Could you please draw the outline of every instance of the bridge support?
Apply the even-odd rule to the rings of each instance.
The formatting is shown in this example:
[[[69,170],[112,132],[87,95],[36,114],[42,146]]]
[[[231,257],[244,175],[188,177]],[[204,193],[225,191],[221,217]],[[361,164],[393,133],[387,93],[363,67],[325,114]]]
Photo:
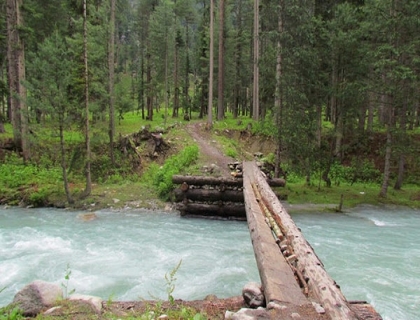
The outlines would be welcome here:
[[[287,245],[291,246],[293,253],[298,259],[294,262],[297,268],[307,281],[309,289],[308,298],[322,305],[331,319],[357,319],[355,313],[350,309],[349,304],[334,281],[327,273],[314,252],[262,176],[257,166],[252,162],[244,162],[244,189],[247,218],[261,279],[266,291],[267,302],[274,301],[284,301],[299,304],[308,302],[296,281],[290,265],[283,256],[277,243],[286,241]],[[270,211],[284,239],[275,239],[271,230],[261,209],[259,201]],[[253,189],[253,185],[257,187],[259,191],[257,197]]]

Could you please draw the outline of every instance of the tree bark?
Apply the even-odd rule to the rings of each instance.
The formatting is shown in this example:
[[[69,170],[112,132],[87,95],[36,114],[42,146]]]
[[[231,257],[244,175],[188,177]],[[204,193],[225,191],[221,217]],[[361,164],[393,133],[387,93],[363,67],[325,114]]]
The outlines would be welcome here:
[[[403,107],[401,111],[400,120],[400,137],[399,147],[400,145],[399,151],[398,172],[396,181],[394,187],[395,190],[401,190],[403,184],[405,168],[406,158],[406,147],[408,146],[407,139],[408,139],[407,134],[407,101],[403,101]]]
[[[181,184],[185,182],[189,185],[193,185],[198,186],[207,185],[214,186],[216,185],[221,186],[225,185],[226,186],[234,186],[241,187],[243,184],[243,178],[236,179],[222,178],[206,176],[189,176],[175,175],[171,177],[174,184]],[[267,183],[272,187],[284,187],[286,183],[284,179],[266,179]]]
[[[243,220],[246,218],[245,209],[245,205],[222,205],[224,204],[218,205],[219,204],[214,205],[197,203],[190,203],[186,204],[177,204],[177,210],[179,210],[183,216],[188,215],[208,217],[217,217],[217,216],[225,218],[232,218],[232,217]]]
[[[213,94],[213,83],[214,61],[214,0],[210,0],[210,31],[209,37],[210,35],[209,56],[209,78],[208,101],[208,109],[207,107],[208,113],[207,127],[209,130],[213,126],[212,122],[213,122],[212,116]]]
[[[225,46],[224,41],[224,24],[225,4],[225,0],[220,0],[219,3],[219,41],[218,64],[218,105],[217,120],[221,121],[220,120],[224,119],[225,114],[224,109],[224,72],[225,74],[224,65],[224,56],[225,52],[224,47]]]
[[[174,58],[174,66],[173,75],[174,81],[173,79],[174,87],[174,95],[173,110],[172,117],[176,119],[179,115],[179,78],[179,70],[178,72],[179,66],[179,57],[178,59],[179,51],[179,45],[178,40],[180,36],[179,34],[178,36],[178,31],[176,31],[175,34]],[[175,14],[174,20],[175,18],[174,25],[176,28],[177,24],[177,15]],[[176,5],[176,0],[174,1],[175,7]],[[168,92],[168,88],[166,88],[166,92]],[[166,55],[168,54],[167,52]],[[167,66],[167,61],[166,64]]]
[[[109,129],[110,157],[112,165],[115,165],[114,148],[115,124],[115,107],[114,84],[115,50],[115,6],[116,0],[110,0],[110,19],[109,42],[108,62],[109,74]]]
[[[175,189],[174,193],[175,195],[175,199],[178,203],[186,199],[194,201],[206,202],[209,201],[217,201],[236,202],[243,203],[244,199],[243,192],[242,190],[229,190],[221,191],[213,189],[214,190],[208,189],[189,189],[186,191],[179,189]]]
[[[63,180],[64,188],[67,200],[69,204],[73,204],[74,202],[70,192],[68,178],[67,173],[66,154],[65,150],[64,131],[63,125],[64,123],[64,118],[62,113],[60,113],[59,116],[59,129],[60,143],[61,163]]]
[[[253,65],[253,119],[258,121],[260,116],[259,97],[259,0],[254,0],[254,15],[253,38],[253,60],[254,58]]]
[[[259,186],[262,200],[261,200],[275,217],[274,218],[288,244],[291,246],[294,254],[297,258],[297,267],[307,280],[311,294],[315,295],[316,301],[324,307],[331,319],[357,319],[356,315],[350,310],[348,302],[335,282],[328,274],[325,270],[322,263],[318,258],[312,247],[310,246],[285,209],[275,196],[271,189],[265,184],[262,176],[256,166],[246,162],[244,165],[244,171],[248,174],[253,171],[255,184]],[[249,189],[249,183],[245,183],[245,190]]]
[[[84,70],[85,92],[85,100],[84,98],[85,106],[85,141],[86,151],[85,170],[86,184],[85,189],[82,194],[80,198],[85,198],[91,194],[92,185],[91,178],[91,157],[90,134],[90,123],[89,118],[90,114],[89,109],[89,90],[88,55],[88,44],[87,13],[87,0],[83,0],[83,41],[84,63]]]
[[[386,140],[385,161],[383,175],[383,179],[380,192],[379,195],[381,197],[386,198],[389,184],[390,176],[391,159],[392,151],[392,141],[391,124],[390,126],[391,120],[387,120],[390,122],[387,126]]]
[[[13,135],[15,144],[21,149],[24,161],[29,160],[31,156],[28,132],[28,110],[26,102],[26,89],[23,84],[25,80],[25,53],[24,40],[20,37],[19,29],[23,27],[23,16],[20,9],[23,5],[23,0],[6,0],[7,45],[8,77],[10,100],[11,120],[13,128]]]
[[[275,154],[275,162],[274,177],[279,179],[280,173],[281,159],[282,137],[282,121],[283,99],[282,81],[283,73],[283,66],[282,43],[281,38],[283,34],[284,30],[283,15],[284,9],[284,1],[280,0],[279,5],[278,19],[277,52],[276,75],[275,102],[275,121],[277,129],[276,140],[277,144]]]

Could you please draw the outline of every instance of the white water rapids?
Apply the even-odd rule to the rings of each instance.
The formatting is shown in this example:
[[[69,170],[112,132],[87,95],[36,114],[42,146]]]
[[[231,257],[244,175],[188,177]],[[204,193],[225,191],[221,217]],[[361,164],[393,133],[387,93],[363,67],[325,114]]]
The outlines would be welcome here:
[[[246,222],[193,219],[183,218],[174,213],[152,212],[143,210],[103,211],[96,212],[98,218],[92,221],[84,221],[77,216],[82,212],[47,209],[0,208],[0,291],[0,307],[10,303],[18,290],[34,280],[40,279],[66,286],[68,291],[75,289],[77,293],[96,295],[106,300],[167,299],[165,275],[170,273],[182,259],[181,265],[176,274],[174,297],[187,300],[200,299],[211,293],[221,298],[240,295],[243,285],[250,281],[260,281]],[[309,213],[294,214],[293,218],[315,250],[330,274],[338,283],[348,300],[365,300],[372,304],[385,320],[420,319],[420,231],[420,211],[403,208],[387,209],[372,207],[361,207],[344,214]],[[71,272],[69,283],[63,279],[68,265]]]

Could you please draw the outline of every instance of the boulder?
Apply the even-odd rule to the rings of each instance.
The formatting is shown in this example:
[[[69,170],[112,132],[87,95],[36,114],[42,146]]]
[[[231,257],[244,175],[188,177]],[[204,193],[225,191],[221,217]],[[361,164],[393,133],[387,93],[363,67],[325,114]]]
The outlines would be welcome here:
[[[265,299],[261,285],[255,282],[250,282],[245,285],[242,291],[242,295],[244,299],[246,304],[251,308],[256,308],[261,307],[265,305]]]
[[[56,300],[63,299],[63,295],[61,287],[59,285],[39,280],[37,280],[27,285],[16,294],[12,302],[17,305],[22,311],[24,316],[35,316],[39,313],[44,309],[51,306],[56,303]]]

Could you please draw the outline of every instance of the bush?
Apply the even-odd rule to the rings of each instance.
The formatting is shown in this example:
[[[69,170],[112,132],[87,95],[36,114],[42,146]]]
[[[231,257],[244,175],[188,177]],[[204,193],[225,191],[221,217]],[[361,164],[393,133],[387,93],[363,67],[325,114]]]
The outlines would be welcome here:
[[[171,157],[166,160],[164,165],[160,168],[156,165],[152,165],[149,169],[145,176],[145,180],[152,180],[153,185],[156,187],[159,195],[162,199],[167,200],[169,199],[170,193],[173,189],[172,176],[179,173],[185,168],[189,166],[197,160],[198,156],[198,146],[189,146],[182,151],[178,154]]]

